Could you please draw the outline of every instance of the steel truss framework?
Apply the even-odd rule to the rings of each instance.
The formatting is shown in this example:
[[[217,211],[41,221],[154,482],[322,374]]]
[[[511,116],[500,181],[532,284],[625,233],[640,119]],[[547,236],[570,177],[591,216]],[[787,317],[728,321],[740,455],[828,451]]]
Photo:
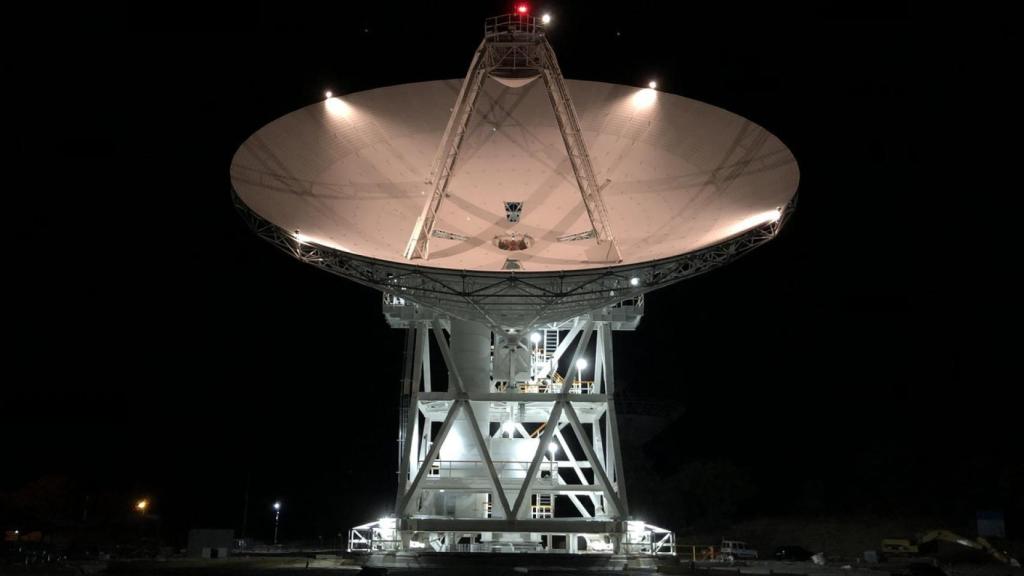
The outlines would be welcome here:
[[[598,245],[604,247],[602,261],[612,263],[620,262],[622,258],[611,229],[607,209],[600,195],[601,188],[598,184],[574,106],[553,50],[544,35],[544,28],[535,17],[516,15],[506,15],[486,19],[484,38],[474,55],[468,72],[464,80],[435,158],[427,183],[432,185],[432,192],[415,224],[405,252],[406,259],[428,258],[430,238],[434,235],[436,219],[453,174],[455,165],[479,95],[488,76],[509,80],[527,82],[539,76],[543,79],[592,228],[586,231],[565,231],[562,235],[595,238]]]
[[[426,308],[464,320],[482,323],[497,331],[522,331],[532,326],[562,322],[701,274],[733,261],[776,237],[791,214],[798,200],[795,196],[781,211],[780,219],[756,226],[726,241],[706,248],[665,259],[636,264],[575,271],[549,272],[480,272],[426,267],[379,260],[301,240],[294,231],[287,231],[268,221],[247,206],[232,188],[232,200],[245,221],[255,234],[303,262]]]
[[[394,532],[367,532],[371,525],[362,526],[353,536],[354,550],[393,545],[399,550],[433,545],[437,551],[493,551],[512,544],[494,533],[560,534],[566,537],[568,551],[674,554],[674,534],[639,522],[625,522],[629,516],[614,397],[615,391],[612,333],[617,323],[584,315],[568,323],[546,328],[568,328],[568,333],[551,353],[551,366],[557,366],[561,357],[574,347],[562,384],[539,392],[496,391],[492,384],[488,393],[467,392],[473,383],[463,381],[444,331],[447,324],[439,318],[393,323],[408,328],[407,352],[399,440],[399,464],[395,522],[388,521]],[[491,505],[486,514],[437,514],[434,502],[447,494],[486,494]],[[442,449],[460,418],[470,423],[472,447],[479,459],[447,462],[441,458]],[[492,446],[506,439],[531,446],[530,460],[504,461],[492,457]],[[430,375],[430,343],[432,336],[450,376],[448,390],[435,391]],[[582,387],[577,361],[585,355],[594,341],[594,381]],[[467,548],[453,547],[458,535],[486,535],[483,543]],[[554,511],[555,496],[565,496],[572,505],[567,516]],[[632,330],[639,321],[641,307],[634,307],[635,319],[618,324]],[[481,414],[488,427],[482,430],[476,424]]]

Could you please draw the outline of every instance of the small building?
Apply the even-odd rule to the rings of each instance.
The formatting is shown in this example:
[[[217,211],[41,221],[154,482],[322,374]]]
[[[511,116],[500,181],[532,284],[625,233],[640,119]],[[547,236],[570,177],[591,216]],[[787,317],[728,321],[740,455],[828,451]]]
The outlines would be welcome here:
[[[977,528],[978,536],[988,538],[992,537],[1001,538],[1006,538],[1006,534],[1004,516],[1002,512],[994,511],[977,511]]]
[[[209,559],[226,558],[233,547],[233,529],[191,529],[188,535],[187,553],[188,557]]]

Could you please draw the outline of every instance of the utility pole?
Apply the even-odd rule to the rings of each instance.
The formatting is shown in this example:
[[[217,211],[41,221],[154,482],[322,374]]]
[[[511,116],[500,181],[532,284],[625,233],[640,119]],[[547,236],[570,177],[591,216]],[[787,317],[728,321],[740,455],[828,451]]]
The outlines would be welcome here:
[[[273,544],[276,546],[278,542],[278,532],[281,503],[278,501],[273,504],[273,508],[275,511],[274,531]]]
[[[244,494],[244,502],[242,524],[240,538],[244,541],[246,537],[247,531],[248,508],[249,504],[249,495],[251,479],[251,470],[247,471],[245,491]]]

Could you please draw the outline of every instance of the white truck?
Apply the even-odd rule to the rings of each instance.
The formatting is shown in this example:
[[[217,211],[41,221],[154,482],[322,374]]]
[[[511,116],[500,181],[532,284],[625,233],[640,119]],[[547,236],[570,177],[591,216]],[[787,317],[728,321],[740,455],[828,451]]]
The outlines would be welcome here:
[[[738,560],[743,560],[758,559],[758,554],[757,550],[748,547],[746,542],[731,540],[722,540],[719,550],[719,558],[730,562]]]

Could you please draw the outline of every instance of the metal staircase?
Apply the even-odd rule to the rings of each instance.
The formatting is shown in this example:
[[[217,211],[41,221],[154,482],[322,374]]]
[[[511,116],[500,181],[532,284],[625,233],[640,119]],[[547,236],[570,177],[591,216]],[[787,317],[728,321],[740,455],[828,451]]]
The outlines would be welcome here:
[[[560,333],[558,329],[546,329],[542,331],[542,337],[535,354],[533,356],[533,362],[532,371],[533,375],[536,380],[542,380],[548,377],[554,370],[552,364],[552,360],[561,340]]]
[[[544,360],[550,362],[551,359],[560,342],[560,334],[559,330],[544,330],[542,342],[543,342],[543,354]]]

